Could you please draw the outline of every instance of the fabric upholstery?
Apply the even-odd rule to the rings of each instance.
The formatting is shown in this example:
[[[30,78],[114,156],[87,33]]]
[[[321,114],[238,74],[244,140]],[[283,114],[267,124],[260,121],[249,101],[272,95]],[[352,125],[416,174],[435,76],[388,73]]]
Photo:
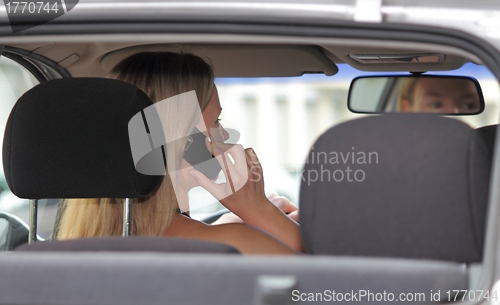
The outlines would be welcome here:
[[[495,125],[490,125],[481,127],[477,129],[476,128],[476,132],[480,134],[484,139],[490,152],[491,156],[493,156],[494,149],[495,145],[496,133],[498,126],[498,124],[493,124]]]
[[[357,293],[357,299],[350,302],[333,302],[323,299],[323,302],[297,302],[297,304],[397,304],[402,302],[375,302],[366,295],[361,299],[358,291],[362,290],[373,294],[392,293],[397,301],[400,294],[424,294],[426,299],[413,300],[410,304],[430,304],[430,292],[440,292],[442,302],[447,298],[445,291],[468,289],[467,271],[460,263],[402,259],[366,258],[311,256],[259,256],[146,253],[91,253],[87,252],[71,253],[54,253],[28,253],[0,254],[0,304],[60,305],[77,304],[95,305],[170,304],[194,304],[213,305],[232,304],[245,305],[266,304],[256,297],[257,280],[262,276],[292,276],[297,280],[296,293],[322,294],[326,290],[342,293]]]
[[[342,123],[332,128],[319,137],[310,152],[304,169],[300,192],[301,228],[304,243],[308,253],[321,254],[420,258],[467,262],[479,262],[482,258],[488,193],[490,162],[486,145],[473,129],[458,120],[429,115],[401,113],[367,117]],[[318,173],[320,177],[314,181],[311,173]],[[337,181],[330,177],[337,169],[336,176]],[[328,159],[324,160],[322,153],[326,153]],[[339,156],[336,161],[334,157],[336,152]],[[342,181],[340,172],[345,173]],[[329,171],[330,179],[326,178]]]
[[[22,198],[80,198],[103,197],[134,198],[146,195],[155,189],[161,181],[162,176],[148,176],[140,174],[135,170],[129,142],[128,123],[131,117],[152,103],[146,94],[133,85],[118,80],[95,78],[81,78],[77,79],[61,79],[45,82],[36,86],[21,96],[10,114],[6,128],[3,146],[3,164],[8,185],[14,194]]]
[[[153,237],[131,236],[126,238],[122,237],[107,237],[67,240],[57,240],[45,242],[39,242],[31,244],[27,244],[17,247],[14,251],[35,252],[45,251],[62,252],[81,252],[90,251],[94,252],[98,251],[115,252],[158,252],[181,253],[239,253],[236,249],[224,244],[192,239],[185,239],[169,237]]]

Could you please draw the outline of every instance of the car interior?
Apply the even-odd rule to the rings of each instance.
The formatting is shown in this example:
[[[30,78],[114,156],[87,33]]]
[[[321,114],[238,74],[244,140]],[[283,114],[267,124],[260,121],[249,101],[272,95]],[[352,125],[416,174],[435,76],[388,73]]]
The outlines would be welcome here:
[[[436,43],[379,39],[172,33],[160,34],[17,36],[4,43],[0,66],[6,96],[1,121],[4,126],[2,155],[5,180],[0,198],[0,300],[0,304],[292,304],[291,299],[301,304],[321,296],[320,303],[327,303],[332,291],[344,296],[359,291],[360,303],[391,303],[386,294],[421,304],[450,301],[449,296],[463,302],[461,291],[490,289],[496,250],[492,230],[498,225],[489,198],[500,98],[498,82],[480,56],[462,48]],[[138,174],[133,165],[127,126],[132,116],[154,103],[135,86],[105,78],[113,66],[134,53],[163,51],[188,52],[200,56],[213,66],[221,101],[223,124],[241,132],[239,143],[254,147],[261,159],[268,189],[285,195],[300,206],[300,231],[307,254],[294,256],[245,256],[229,245],[188,239],[128,236],[134,200],[154,191],[162,177]],[[355,76],[412,75],[468,76],[477,80],[484,97],[484,110],[481,114],[453,115],[410,113],[354,113],[348,110],[348,88]],[[61,198],[102,198],[122,198],[124,203],[124,236],[61,241],[52,238]],[[191,217],[210,223],[228,211],[204,190],[190,192]],[[332,153],[338,153],[337,162],[331,162]]]

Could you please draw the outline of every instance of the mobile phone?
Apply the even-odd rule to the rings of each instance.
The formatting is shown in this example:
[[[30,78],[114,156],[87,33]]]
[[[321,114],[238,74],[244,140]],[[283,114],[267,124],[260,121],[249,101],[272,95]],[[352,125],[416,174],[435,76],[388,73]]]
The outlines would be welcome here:
[[[183,158],[192,166],[197,170],[201,172],[208,178],[212,180],[216,180],[219,174],[222,169],[218,161],[211,153],[207,148],[206,143],[206,136],[200,131],[195,127],[192,133],[189,137],[186,144],[184,150]]]

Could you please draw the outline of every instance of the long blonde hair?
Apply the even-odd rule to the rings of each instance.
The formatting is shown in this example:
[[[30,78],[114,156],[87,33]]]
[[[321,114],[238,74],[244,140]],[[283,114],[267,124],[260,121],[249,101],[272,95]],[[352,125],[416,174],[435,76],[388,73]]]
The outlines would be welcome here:
[[[205,110],[208,105],[214,89],[214,77],[212,67],[201,58],[191,54],[166,52],[146,52],[132,55],[122,61],[113,68],[108,77],[124,81],[133,84],[146,93],[154,103],[182,93],[195,90],[201,111]],[[123,199],[109,198],[65,199],[61,207],[61,217],[57,229],[56,239],[66,239],[105,236],[121,235],[123,218]],[[164,235],[178,212],[178,204],[173,185],[174,182],[170,175],[166,174],[160,186],[148,196],[134,200],[132,234],[137,235],[145,235],[160,236]],[[195,117],[178,121],[182,107],[168,109],[170,113],[167,120],[172,128],[164,127],[167,138],[179,138],[178,135],[186,135],[193,129],[199,118]],[[180,164],[185,141],[174,141],[174,144],[167,144],[167,162],[169,169]]]

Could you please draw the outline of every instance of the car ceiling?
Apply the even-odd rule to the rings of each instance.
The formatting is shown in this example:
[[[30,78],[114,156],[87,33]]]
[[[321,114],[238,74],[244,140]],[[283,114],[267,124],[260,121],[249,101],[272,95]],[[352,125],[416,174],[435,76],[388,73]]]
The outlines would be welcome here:
[[[457,69],[469,61],[477,61],[475,57],[459,50],[441,46],[416,43],[400,43],[379,41],[341,40],[324,42],[304,39],[300,40],[283,42],[268,40],[257,44],[258,38],[253,41],[238,42],[237,39],[228,39],[226,44],[223,39],[214,38],[210,41],[192,39],[190,43],[173,41],[165,43],[166,40],[150,39],[144,37],[140,40],[129,39],[110,41],[75,41],[60,39],[56,41],[6,44],[12,47],[23,49],[47,57],[66,69],[75,77],[104,77],[111,68],[121,60],[132,54],[145,51],[181,51],[193,53],[210,61],[214,68],[217,77],[263,77],[298,76],[307,73],[322,73],[333,76],[338,70],[336,65],[346,63],[359,70],[370,71],[404,71],[419,72]],[[430,54],[442,54],[443,61],[430,63],[411,62],[363,64],[353,59],[351,55],[381,55]]]

